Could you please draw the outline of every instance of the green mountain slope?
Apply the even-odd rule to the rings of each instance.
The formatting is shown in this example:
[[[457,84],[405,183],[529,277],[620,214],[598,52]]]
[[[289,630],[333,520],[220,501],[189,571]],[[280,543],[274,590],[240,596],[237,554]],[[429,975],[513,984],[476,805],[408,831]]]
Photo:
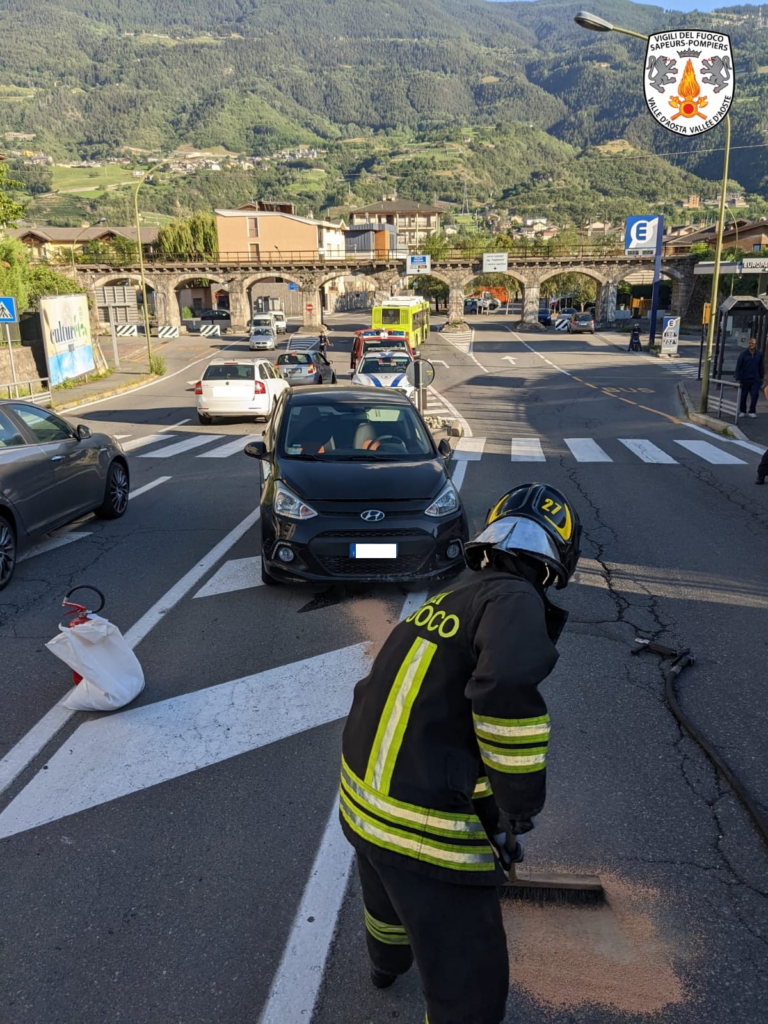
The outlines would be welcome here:
[[[570,216],[577,200],[595,209],[683,198],[689,190],[713,195],[721,163],[719,131],[685,144],[654,124],[643,108],[641,77],[643,44],[617,35],[594,35],[577,28],[572,17],[582,4],[561,0],[489,4],[483,0],[423,0],[417,6],[403,0],[0,0],[0,60],[5,71],[0,93],[0,131],[36,132],[36,146],[59,157],[110,155],[124,145],[164,153],[183,145],[265,156],[287,147],[311,143],[327,151],[316,167],[272,169],[217,186],[204,185],[200,174],[149,197],[169,214],[187,210],[205,194],[271,187],[290,192],[306,205],[365,198],[387,186],[428,197],[461,198],[465,184],[476,201],[514,196],[521,205],[544,201],[543,181],[558,209]],[[768,31],[756,28],[756,14],[747,14],[731,28],[737,55],[738,95],[733,114],[735,147],[763,144],[768,124],[763,101],[768,81],[759,69],[768,62]],[[591,8],[618,24],[645,32],[690,22],[692,17],[622,0],[595,0]],[[766,194],[761,150],[735,148],[732,176],[753,193]],[[623,137],[639,150],[670,154],[668,162],[656,162],[654,177],[665,189],[643,187],[642,154],[611,155],[593,148]],[[368,137],[368,157],[350,153],[347,139]],[[484,139],[464,143],[474,127]],[[710,24],[710,15],[696,15],[697,25]]]

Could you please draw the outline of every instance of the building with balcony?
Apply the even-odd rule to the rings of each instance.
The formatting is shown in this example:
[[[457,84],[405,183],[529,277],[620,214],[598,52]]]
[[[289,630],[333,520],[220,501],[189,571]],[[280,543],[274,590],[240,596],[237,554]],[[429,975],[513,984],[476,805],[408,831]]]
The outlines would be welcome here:
[[[437,205],[432,205],[406,200],[387,199],[350,211],[350,227],[366,225],[391,225],[395,228],[398,248],[417,249],[426,238],[440,231],[440,218],[442,211]]]
[[[291,204],[248,203],[234,210],[215,209],[220,256],[226,260],[239,259],[243,261],[278,261],[282,259],[316,259],[337,260],[344,259],[346,251],[344,222],[337,223],[299,216],[280,209],[263,209],[264,206],[283,206],[295,209]]]

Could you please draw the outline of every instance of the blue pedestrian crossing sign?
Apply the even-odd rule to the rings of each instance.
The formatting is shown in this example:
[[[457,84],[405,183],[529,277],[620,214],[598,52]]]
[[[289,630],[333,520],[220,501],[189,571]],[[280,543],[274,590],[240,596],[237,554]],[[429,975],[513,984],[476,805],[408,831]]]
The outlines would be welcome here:
[[[16,323],[18,319],[17,314],[16,300],[12,297],[0,297],[0,323]]]

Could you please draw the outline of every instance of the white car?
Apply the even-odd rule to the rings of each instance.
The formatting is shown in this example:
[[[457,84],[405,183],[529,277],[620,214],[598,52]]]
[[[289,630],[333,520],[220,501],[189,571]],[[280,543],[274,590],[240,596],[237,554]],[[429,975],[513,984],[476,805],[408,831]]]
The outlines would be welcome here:
[[[410,355],[401,349],[390,352],[386,351],[373,351],[364,355],[360,361],[352,378],[352,383],[371,387],[394,388],[405,394],[412,401],[416,402],[416,389],[407,380],[406,373],[412,362]]]
[[[264,326],[258,326],[251,329],[249,340],[249,348],[252,350],[273,350],[276,346],[276,337],[272,328]]]
[[[194,389],[198,416],[200,424],[210,424],[215,417],[263,417],[266,421],[270,417],[279,396],[289,385],[274,368],[270,361],[263,359],[234,358],[228,359],[222,357],[211,360]]]
[[[277,333],[286,333],[287,329],[287,322],[285,313],[280,310],[275,310],[271,312],[275,322],[275,326]]]

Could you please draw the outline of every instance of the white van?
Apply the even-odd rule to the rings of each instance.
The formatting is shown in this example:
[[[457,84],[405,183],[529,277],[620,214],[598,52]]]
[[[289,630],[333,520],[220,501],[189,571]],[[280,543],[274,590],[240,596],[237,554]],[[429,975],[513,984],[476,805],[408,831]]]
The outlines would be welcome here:
[[[287,322],[285,313],[281,310],[272,310],[272,315],[275,319],[277,333],[285,333],[287,330]]]
[[[252,318],[250,324],[250,330],[252,331],[256,328],[269,328],[275,336],[278,332],[278,326],[274,315],[271,311],[264,313],[256,313],[252,314]]]

